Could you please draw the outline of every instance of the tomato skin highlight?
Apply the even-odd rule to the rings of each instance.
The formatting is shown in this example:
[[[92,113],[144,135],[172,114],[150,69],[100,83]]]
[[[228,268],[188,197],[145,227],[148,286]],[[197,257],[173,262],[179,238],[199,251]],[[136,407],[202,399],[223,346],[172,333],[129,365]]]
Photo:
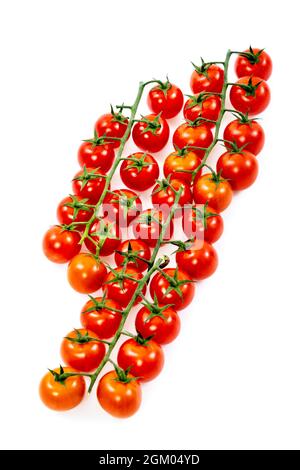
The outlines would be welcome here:
[[[127,159],[122,162],[120,169],[120,175],[123,182],[128,188],[139,191],[144,191],[148,189],[154,185],[159,176],[159,167],[157,162],[152,155],[139,152],[130,155]],[[144,157],[144,162],[148,165],[142,168],[132,167],[130,166],[134,163],[130,159],[131,157],[140,160]]]
[[[117,251],[124,252],[126,253],[128,251],[129,243],[133,252],[138,252],[139,257],[149,261],[151,257],[151,251],[148,245],[141,240],[131,239],[130,240],[126,240],[120,243],[117,248]],[[141,272],[145,271],[149,265],[141,259],[135,259],[127,262],[126,266]],[[126,256],[125,256],[117,252],[115,254],[115,262],[117,266],[122,266],[126,260]]]
[[[231,202],[233,195],[232,189],[228,181],[222,180],[218,183],[215,182],[212,173],[207,173],[203,175],[196,175],[193,188],[194,194],[194,201],[198,204],[205,204],[207,201],[211,207],[218,212],[222,212],[228,207]]]
[[[182,227],[184,232],[189,239],[194,237],[198,240],[204,240],[210,243],[214,243],[220,238],[222,234],[224,229],[224,225],[223,220],[221,215],[216,212],[212,207],[207,206],[208,213],[217,214],[212,216],[207,217],[206,222],[206,227],[201,219],[196,220],[196,206],[192,207],[194,208],[186,209],[182,221]]]
[[[106,277],[105,282],[104,290],[107,294],[107,297],[113,299],[117,302],[123,307],[126,308],[128,304],[131,300],[139,284],[135,281],[130,279],[123,279],[122,283],[117,280],[113,272],[109,272]],[[138,280],[141,280],[143,276],[142,274],[134,269],[130,268],[126,268],[125,273]],[[118,274],[123,273],[123,267],[117,267],[114,271]],[[133,305],[135,305],[141,302],[141,297],[138,296]],[[144,295],[146,291],[146,286],[144,286],[142,292]]]
[[[68,280],[73,289],[78,292],[87,294],[92,293],[98,290],[102,285],[106,276],[107,271],[103,263],[95,259],[94,256],[88,253],[81,253],[74,257],[69,264],[68,269]]]
[[[197,169],[201,162],[201,158],[193,151],[188,151],[183,155],[179,155],[178,151],[174,151],[166,158],[164,164],[163,169],[165,177],[171,176],[172,178],[187,182],[189,185],[192,180],[192,172]]]
[[[136,218],[132,225],[134,235],[136,239],[140,239],[146,243],[149,247],[154,248],[156,245],[161,232],[161,225],[164,224],[166,218],[162,211],[155,209],[147,209],[141,213],[140,217]],[[171,239],[174,231],[174,227],[173,220],[171,220],[168,229],[164,235],[163,240],[166,241]],[[157,220],[152,220],[148,222],[140,219],[143,217],[153,217]]]
[[[265,140],[265,136],[264,131],[262,127],[257,121],[253,120],[249,120],[249,122],[245,123],[237,119],[229,123],[224,130],[223,137],[225,141],[224,143],[228,150],[232,150],[232,147],[227,141],[233,142],[239,148],[243,147],[246,150],[253,153],[254,155],[258,155],[262,149],[264,145]]]
[[[185,119],[190,121],[194,121],[200,117],[214,121],[217,121],[221,108],[221,97],[214,95],[209,95],[203,99],[202,103],[198,104],[197,103],[193,105],[193,99],[189,98],[186,102],[184,106],[184,110],[183,111]],[[211,128],[215,126],[215,123],[205,122],[206,125]]]
[[[169,119],[175,117],[180,111],[183,105],[184,100],[183,95],[181,91],[177,86],[170,83],[168,89],[164,92],[162,88],[159,85],[154,87],[150,90],[147,98],[147,102],[149,107],[153,113],[157,114],[161,113],[162,118]]]
[[[200,124],[196,126],[193,126],[188,123],[184,123],[179,126],[175,131],[173,137],[173,144],[175,149],[177,148],[182,149],[189,146],[195,147],[208,148],[213,140],[213,135],[210,128],[204,124]],[[205,155],[205,150],[191,148],[191,150],[197,154],[201,158]]]
[[[194,94],[197,94],[201,92],[212,92],[221,93],[224,81],[224,70],[217,65],[211,64],[206,71],[206,74],[202,73],[198,73],[197,70],[194,70],[191,76],[190,83],[191,88]]]
[[[133,376],[138,377],[140,382],[146,382],[152,380],[160,374],[164,364],[164,354],[160,345],[151,339],[145,344],[139,344],[134,338],[130,338],[122,344],[119,350],[117,359],[118,365],[125,370],[130,367],[130,372]]]
[[[108,113],[101,116],[97,121],[95,125],[95,130],[99,138],[105,134],[107,136],[106,141],[111,143],[109,144],[114,148],[118,148],[120,145],[120,141],[111,139],[108,137],[118,138],[122,138],[126,131],[128,124],[128,119],[123,117],[122,116],[123,122],[119,121],[112,113]]]
[[[217,253],[213,246],[205,241],[193,243],[192,247],[184,251],[178,251],[176,254],[176,261],[180,269],[185,271],[190,277],[192,279],[197,281],[205,279],[210,276],[216,271],[218,264],[218,258]]]
[[[92,211],[85,209],[80,209],[74,219],[74,208],[67,205],[73,203],[72,197],[69,196],[62,199],[57,208],[57,218],[60,224],[68,225],[74,222],[88,222],[92,215]],[[76,230],[84,229],[84,224],[76,226]],[[79,204],[84,199],[77,196],[76,198]]]
[[[97,368],[105,355],[106,349],[103,343],[96,341],[91,341],[79,344],[64,338],[61,344],[61,356],[64,362],[75,370],[85,372],[91,372]],[[87,333],[90,336],[98,339],[94,332],[82,329],[77,330],[83,335]],[[76,331],[72,331],[66,335],[72,339],[77,337]]]
[[[101,171],[105,173],[109,171],[113,163],[115,155],[113,145],[110,143],[106,144],[96,145],[90,142],[83,142],[79,148],[78,153],[78,159],[79,165],[83,168],[84,166],[88,168],[97,168]]]
[[[263,50],[260,55],[257,63],[252,64],[249,59],[239,54],[235,63],[235,72],[239,78],[246,76],[250,76],[250,75],[258,77],[264,80],[268,80],[270,78],[272,71],[272,61],[270,56]],[[257,47],[252,49],[255,55],[260,51]],[[247,53],[250,52],[248,48],[245,52]]]
[[[56,381],[50,371],[41,379],[39,390],[40,397],[44,404],[49,408],[56,411],[67,411],[77,406],[82,400],[84,396],[86,387],[84,378],[81,376],[73,376],[69,377],[62,383]],[[63,371],[66,373],[75,372],[74,370],[66,366]],[[53,370],[59,374],[59,368]]]
[[[146,122],[142,121],[137,122],[133,127],[132,136],[135,144],[143,151],[156,153],[163,149],[167,143],[169,138],[169,126],[166,120],[162,117],[154,114],[151,114],[144,117],[150,121],[155,121],[158,117],[158,122],[160,127],[152,131],[146,130],[148,125]]]
[[[115,371],[110,371],[103,376],[99,382],[97,389],[97,398],[102,408],[111,415],[118,418],[127,418],[133,415],[140,408],[142,397],[141,386],[137,380],[133,380],[127,383],[119,381]],[[133,378],[133,375],[128,374],[128,379]]]
[[[150,283],[150,292],[152,299],[156,295],[158,302],[163,305],[169,304],[173,304],[173,308],[180,310],[185,308],[192,302],[195,292],[195,287],[190,278],[184,271],[178,270],[178,280],[180,281],[187,280],[188,282],[181,284],[180,288],[182,295],[181,297],[176,291],[172,289],[169,293],[165,294],[170,285],[169,281],[163,276],[160,272],[155,274]],[[170,277],[174,278],[175,272],[175,268],[166,268],[162,270]]]
[[[240,87],[235,85],[231,86],[230,93],[230,100],[233,107],[237,110],[245,114],[249,114],[251,116],[258,114],[264,111],[267,107],[269,103],[271,98],[270,89],[267,83],[263,80],[257,77],[241,77],[236,83],[238,84],[247,85],[251,79],[254,86],[260,83],[257,88],[253,96],[251,95],[247,95],[246,91]]]
[[[151,315],[150,310],[146,307],[142,307],[138,312],[136,317],[135,324],[136,329],[139,334],[145,338],[152,336],[152,339],[157,343],[162,345],[167,344],[173,341],[178,335],[180,331],[180,319],[176,311],[171,307],[164,310],[162,314],[163,314],[164,318],[160,316],[154,316],[148,320],[149,315]]]
[[[77,172],[73,179],[72,184],[73,193],[77,196],[88,199],[89,204],[96,204],[100,198],[104,190],[105,186],[105,175],[101,172],[91,168],[85,169],[89,172],[91,171],[97,175],[100,175],[95,178],[90,179],[84,184],[81,179],[75,179],[82,176],[83,178],[84,170]]]
[[[81,323],[83,327],[93,332],[101,339],[108,339],[114,336],[119,326],[122,319],[122,314],[116,311],[109,310],[109,309],[104,307],[98,309],[93,301],[89,300],[82,309],[80,317]],[[122,308],[118,303],[113,300],[109,299],[105,299],[105,305],[114,309],[118,310],[122,310]],[[103,297],[96,297],[95,301],[100,303],[103,299]],[[88,312],[87,310],[94,308]]]
[[[44,236],[43,241],[43,251],[45,255],[50,261],[61,264],[66,263],[79,253],[81,249],[79,242],[81,238],[79,234],[74,231],[66,230],[59,226],[51,226],[47,231]]]
[[[217,171],[221,173],[223,177],[227,179],[233,190],[242,190],[247,188],[253,184],[257,177],[258,173],[258,163],[256,157],[251,153],[244,150],[242,153],[236,153],[226,152],[222,154],[219,158],[217,162]]]

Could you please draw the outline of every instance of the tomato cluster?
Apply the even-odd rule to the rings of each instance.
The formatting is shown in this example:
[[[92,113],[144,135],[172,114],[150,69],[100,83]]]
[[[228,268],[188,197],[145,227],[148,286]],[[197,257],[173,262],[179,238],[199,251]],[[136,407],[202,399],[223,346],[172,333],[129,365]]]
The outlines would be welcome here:
[[[67,410],[79,404],[85,395],[85,375],[91,380],[90,389],[104,366],[110,361],[115,368],[103,375],[97,386],[97,398],[103,409],[115,417],[128,417],[135,413],[141,404],[141,384],[155,378],[163,368],[164,362],[163,346],[174,340],[180,332],[180,318],[178,313],[192,302],[195,292],[195,281],[200,281],[212,275],[218,267],[218,256],[214,245],[223,234],[223,219],[220,213],[230,205],[235,191],[246,189],[255,182],[258,172],[257,156],[264,146],[264,130],[254,117],[267,107],[270,99],[270,90],[266,81],[271,75],[272,61],[265,51],[251,48],[238,55],[235,66],[238,82],[228,84],[227,77],[228,60],[221,63],[204,63],[195,67],[190,80],[192,93],[184,104],[183,92],[168,80],[164,83],[158,80],[148,94],[148,106],[152,112],[138,120],[124,116],[125,105],[99,117],[94,127],[94,136],[81,144],[78,151],[78,161],[81,168],[72,179],[72,193],[61,200],[57,208],[58,225],[51,226],[43,238],[43,250],[48,259],[56,263],[68,263],[67,274],[69,283],[77,292],[89,295],[82,308],[80,315],[81,327],[68,333],[61,342],[61,356],[65,366],[51,370],[45,375],[40,384],[40,396],[47,406],[55,410]],[[225,112],[225,97],[229,85],[234,118],[223,130],[223,140],[226,150],[219,156],[215,171],[207,165],[207,157],[219,140],[220,125]],[[161,151],[170,139],[170,120],[182,110],[185,120],[173,132],[172,141],[174,149],[165,159],[163,165],[164,178],[159,180],[159,164],[153,154]],[[175,267],[167,267],[168,259],[156,264],[157,251],[167,242],[176,246]],[[123,328],[131,308],[140,305],[134,321],[136,330],[132,335]],[[137,148],[135,152],[124,158],[121,153],[130,133]],[[139,193],[150,189],[153,207],[144,209]],[[187,241],[173,240],[174,224],[179,221]],[[116,364],[111,361],[110,355],[121,335],[129,336],[119,347]],[[120,178],[125,188],[113,188],[112,178],[120,163]],[[129,225],[134,236],[122,236]],[[115,266],[102,259],[113,255]],[[151,300],[147,298],[148,284]],[[101,289],[102,293],[91,296]]]

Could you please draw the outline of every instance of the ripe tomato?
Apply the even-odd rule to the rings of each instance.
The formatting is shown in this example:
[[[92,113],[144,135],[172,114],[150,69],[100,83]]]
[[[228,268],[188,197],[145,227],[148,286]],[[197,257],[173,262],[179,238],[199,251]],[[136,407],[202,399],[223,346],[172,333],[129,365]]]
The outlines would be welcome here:
[[[41,380],[39,389],[40,397],[44,404],[49,408],[56,411],[65,411],[73,408],[81,402],[85,393],[85,381],[83,376],[70,376],[63,380],[56,379],[64,373],[70,373],[74,372],[72,368],[67,367],[63,369],[54,369],[53,373],[49,371]]]
[[[97,218],[91,227],[88,234],[89,238],[86,238],[84,242],[87,249],[92,253],[103,256],[107,256],[112,254],[118,246],[120,242],[120,232],[118,224],[115,222],[111,221],[107,218],[103,217],[104,218]]]
[[[155,114],[151,114],[144,117],[134,125],[132,135],[134,142],[138,147],[144,151],[155,152],[153,153],[160,151],[167,144],[169,137],[169,127],[167,121],[162,117]]]
[[[177,311],[185,308],[190,304],[193,299],[195,291],[195,287],[190,278],[185,272],[174,268],[167,268],[163,270],[164,274],[160,272],[154,275],[150,284],[150,293],[153,299],[156,297],[159,304],[173,304],[173,306]]]
[[[167,344],[173,341],[178,336],[180,329],[180,319],[176,311],[171,307],[165,306],[161,308],[158,306],[153,309],[145,306],[140,309],[136,316],[135,325],[137,332],[144,338],[152,337],[152,339],[159,344]]]
[[[253,184],[257,177],[258,173],[258,163],[256,157],[251,153],[245,150],[241,152],[231,152],[229,151],[222,154],[219,158],[217,162],[217,170],[223,177],[227,179],[231,186],[233,190],[242,190],[247,188]]]
[[[193,148],[194,147],[208,148],[213,140],[213,135],[210,128],[205,124],[200,124],[192,125],[188,123],[184,123],[179,126],[175,131],[173,138],[173,144],[175,149],[182,149],[187,147],[198,155],[200,158],[204,156],[205,150]]]
[[[229,142],[232,142],[239,148],[243,147],[248,151],[256,155],[261,151],[264,145],[265,140],[265,136],[264,131],[260,124],[256,120],[252,119],[252,120],[245,117],[234,120],[227,125],[224,131],[223,137],[225,141],[225,145],[229,151],[233,149]]]
[[[201,117],[202,118],[214,121],[217,121],[221,108],[221,97],[207,93],[200,93],[199,95],[191,96],[185,103],[183,112],[186,120],[193,121]],[[215,123],[206,122],[205,124],[209,127],[214,127]]]
[[[175,85],[168,81],[165,83],[161,83],[154,87],[150,90],[148,95],[147,102],[149,107],[153,113],[157,114],[161,113],[162,118],[169,119],[175,117],[180,111],[183,105],[184,100],[183,95],[180,89]]]
[[[173,178],[179,180],[184,181],[190,184],[192,180],[192,174],[198,167],[201,163],[201,158],[192,150],[185,149],[183,150],[178,150],[171,153],[166,159],[164,163],[163,169],[165,177],[171,176]]]
[[[216,271],[218,264],[218,258],[217,253],[213,246],[205,241],[197,241],[189,247],[183,251],[176,251],[176,261],[180,269],[184,271],[189,275],[191,279],[196,280],[202,280],[212,275]]]
[[[198,240],[204,240],[210,243],[216,242],[222,235],[224,226],[222,216],[213,209],[206,204],[202,207],[196,206],[189,208],[184,211],[184,215],[182,221],[182,227],[185,233],[188,238],[195,238]]]
[[[112,298],[117,302],[123,307],[126,308],[128,304],[131,300],[134,295],[139,283],[132,279],[142,280],[143,276],[142,274],[134,269],[130,268],[117,267],[106,275],[104,290],[106,293],[108,298]],[[141,301],[141,297],[138,296],[133,305],[135,305]],[[144,295],[146,291],[146,286],[144,286],[142,292]],[[134,279],[127,278],[126,276],[129,276]]]
[[[66,364],[76,370],[84,372],[91,372],[97,368],[105,355],[106,349],[104,343],[98,341],[97,335],[94,332],[82,329],[71,331],[63,340],[61,344],[61,357]]]
[[[85,197],[90,204],[96,204],[100,198],[104,190],[105,186],[105,176],[99,171],[95,169],[88,169],[84,167],[84,168],[77,173],[73,179],[72,186],[74,194],[83,198]]]
[[[59,204],[57,208],[57,217],[60,224],[68,225],[77,222],[86,222],[90,219],[93,214],[92,210],[87,203],[87,200],[81,197],[71,195],[64,198]],[[85,224],[79,224],[76,228],[77,230],[84,229]]]
[[[272,61],[269,55],[262,49],[254,48],[253,50],[250,45],[250,48],[238,55],[235,65],[235,69],[236,73],[239,78],[250,75],[258,77],[264,80],[268,80],[271,75],[272,71]]]
[[[128,119],[123,116],[121,112],[115,113],[112,109],[112,112],[107,114],[102,115],[97,121],[95,125],[95,131],[98,137],[105,136],[105,141],[110,142],[112,147],[117,148],[120,146],[120,140],[113,140],[116,138],[121,139],[126,131],[128,124]]]
[[[257,77],[248,76],[239,79],[236,83],[237,85],[232,85],[230,92],[230,100],[234,108],[243,113],[247,113],[250,115],[255,115],[260,113],[264,111],[268,105],[270,101],[270,90],[268,84],[263,80]]]
[[[229,205],[232,199],[233,195],[231,187],[229,182],[215,174],[207,173],[201,176],[197,174],[195,179],[193,188],[194,194],[194,201],[198,204],[204,204],[208,201],[209,206],[218,212],[221,212],[226,209]]]
[[[127,227],[129,223],[137,217],[141,213],[142,209],[142,202],[140,198],[134,191],[126,189],[116,189],[106,194],[105,199],[104,197],[103,211],[107,218],[113,221],[117,222],[120,227]]]
[[[115,253],[115,261],[117,266],[127,265],[126,267],[132,268],[140,272],[145,271],[149,265],[147,262],[143,261],[143,259],[149,261],[151,257],[151,251],[149,247],[146,243],[141,240],[130,239],[120,243]]]
[[[147,245],[151,247],[155,247],[159,238],[163,225],[166,219],[164,212],[154,209],[147,209],[133,222],[132,226],[135,237],[144,241]],[[173,221],[172,220],[168,227],[164,235],[163,240],[167,241],[171,239],[174,231]]]
[[[81,167],[96,168],[105,173],[109,171],[113,163],[115,155],[114,150],[112,143],[100,143],[102,144],[93,143],[93,141],[85,141],[80,145],[78,152],[78,161]]]
[[[132,416],[140,407],[142,397],[141,386],[132,374],[127,374],[126,379],[121,380],[115,371],[110,371],[103,376],[99,382],[97,389],[97,399],[104,410],[113,416],[119,418],[126,418]]]
[[[81,238],[78,232],[73,231],[65,229],[60,226],[52,226],[45,234],[43,240],[43,250],[46,257],[51,261],[57,263],[65,263],[71,260],[74,256],[78,254],[81,248],[79,242]]]
[[[137,337],[135,338],[130,338],[122,344],[119,350],[117,359],[118,361],[118,365],[125,370],[130,368],[130,372],[133,376],[138,377],[140,382],[145,382],[153,379],[158,376],[162,369],[164,364],[164,355],[161,346],[152,340],[145,341]]]
[[[120,169],[120,175],[123,182],[128,188],[134,189],[138,191],[144,191],[148,189],[154,185],[159,176],[159,167],[157,162],[150,154],[138,152],[127,157],[127,159],[122,162]]]
[[[71,261],[68,267],[68,280],[71,286],[78,292],[87,294],[92,293],[98,290],[102,285],[107,272],[105,267],[103,263],[96,259],[92,254],[86,253],[81,253],[74,257]]]
[[[152,202],[155,208],[163,211],[167,216],[170,212],[170,208],[175,204],[176,193],[174,192],[183,189],[178,202],[178,209],[176,212],[174,217],[182,215],[182,209],[179,209],[183,207],[187,204],[191,204],[193,200],[193,196],[191,191],[190,186],[187,182],[174,179],[170,179],[170,181],[167,180],[163,180],[156,185],[153,190],[151,196]]]
[[[224,81],[224,71],[220,66],[213,64],[211,65],[203,63],[200,67],[194,66],[195,70],[193,72],[191,76],[190,83],[191,88],[194,94],[200,93],[204,91],[207,92],[212,92],[221,93]]]
[[[122,319],[122,314],[121,312],[122,308],[116,301],[103,297],[95,297],[97,298],[90,297],[90,300],[86,303],[82,309],[80,318],[83,326],[89,330],[93,331],[100,339],[107,339],[112,337],[116,332]]]

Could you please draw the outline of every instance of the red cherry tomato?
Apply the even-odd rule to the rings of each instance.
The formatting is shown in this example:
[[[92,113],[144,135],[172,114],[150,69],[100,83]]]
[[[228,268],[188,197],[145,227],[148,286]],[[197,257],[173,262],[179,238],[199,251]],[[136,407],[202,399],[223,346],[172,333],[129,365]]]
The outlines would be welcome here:
[[[182,225],[184,232],[188,238],[195,238],[198,240],[204,240],[210,243],[216,242],[221,236],[223,232],[224,226],[222,216],[209,206],[205,205],[201,207],[200,206],[196,207],[189,208],[184,211],[184,215],[182,221]]]
[[[226,152],[222,154],[219,158],[217,162],[217,171],[220,172],[223,177],[227,179],[231,186],[233,190],[242,190],[247,188],[253,184],[257,177],[258,173],[258,163],[256,157],[251,153],[245,150],[241,152]]]
[[[155,247],[159,238],[163,225],[166,219],[165,213],[161,211],[154,209],[148,209],[143,211],[139,217],[133,222],[132,226],[135,237],[144,241],[147,245],[151,247]],[[171,221],[164,235],[163,239],[166,241],[171,239],[174,231],[173,221]]]
[[[255,49],[250,48],[238,55],[235,65],[235,69],[236,73],[239,78],[250,75],[258,77],[264,80],[268,80],[271,75],[272,71],[272,61],[269,55],[262,49],[254,48]]]
[[[84,243],[88,250],[92,253],[97,254],[103,256],[107,256],[112,254],[118,246],[120,242],[120,230],[118,224],[115,222],[111,221],[107,218],[103,217],[104,218],[97,218],[90,228],[89,233],[89,237],[85,239]]]
[[[166,83],[162,83],[152,88],[149,93],[147,99],[148,105],[152,112],[156,114],[161,113],[162,118],[169,119],[175,117],[180,111],[183,105],[183,95],[180,89],[175,85],[167,81]]]
[[[157,161],[150,154],[138,152],[133,154],[132,154],[123,161],[120,168],[120,175],[123,182],[128,188],[134,189],[138,191],[144,191],[148,189],[154,185],[159,176],[159,167]]]
[[[127,189],[116,189],[106,195],[103,206],[103,211],[109,220],[116,221],[120,227],[127,227],[129,223],[137,217],[141,213],[142,209],[142,202],[139,196],[134,191]]]
[[[40,397],[44,404],[49,408],[56,411],[66,411],[75,407],[82,401],[84,396],[86,387],[84,377],[82,376],[70,376],[63,380],[59,380],[55,377],[61,377],[63,373],[67,374],[76,372],[74,370],[66,366],[63,370],[57,368],[52,371],[49,371],[41,380],[39,389]]]
[[[112,147],[117,148],[121,145],[119,140],[113,140],[116,138],[121,139],[126,131],[128,124],[128,119],[123,116],[121,112],[117,113],[113,112],[106,114],[102,115],[97,121],[95,125],[95,130],[96,134],[100,137],[105,135],[105,141],[110,142]]]
[[[64,198],[59,204],[57,208],[57,216],[59,223],[64,225],[68,225],[75,222],[80,222],[80,223],[89,221],[93,214],[92,208],[88,207],[87,200],[81,197],[71,195]],[[86,224],[79,224],[76,227],[77,230],[83,230]]]
[[[79,243],[81,237],[77,232],[65,229],[60,226],[52,226],[45,234],[43,240],[43,250],[46,257],[51,261],[57,263],[65,263],[71,260],[74,256],[78,254],[82,246]]]
[[[176,256],[176,261],[180,269],[184,271],[189,275],[191,279],[196,280],[202,280],[212,275],[216,271],[218,264],[218,260],[217,253],[213,246],[205,241],[197,241],[188,248],[183,251],[177,251]]]
[[[107,297],[113,299],[117,302],[123,307],[126,308],[128,304],[131,300],[134,295],[137,288],[138,284],[135,280],[126,278],[127,275],[134,279],[141,280],[143,276],[140,272],[136,271],[135,269],[129,268],[117,267],[113,271],[109,272],[105,280],[105,285],[104,289],[107,294]],[[141,301],[141,297],[138,296],[133,305],[135,305]],[[144,295],[146,291],[146,286],[144,286],[142,292]]]
[[[256,120],[245,118],[246,119],[239,118],[234,120],[227,125],[224,131],[223,137],[225,141],[225,145],[228,150],[232,150],[232,145],[228,142],[232,142],[239,148],[244,148],[255,155],[259,154],[262,149],[264,145],[265,140],[265,136],[264,131],[260,124]]]
[[[178,335],[180,331],[180,319],[176,311],[172,307],[162,308],[163,309],[157,308],[162,313],[156,314],[146,307],[142,307],[137,314],[135,322],[135,326],[138,333],[145,338],[152,337],[153,340],[159,344],[167,344],[173,341]]]
[[[130,239],[120,243],[115,253],[115,261],[117,266],[121,266],[126,265],[126,267],[132,268],[140,272],[144,271],[148,268],[149,264],[142,259],[149,261],[151,257],[151,252],[149,247],[146,243],[141,240]]]
[[[106,143],[96,144],[91,141],[86,141],[81,144],[78,151],[78,161],[81,167],[96,168],[105,173],[109,171],[113,163],[115,155],[114,150],[112,143]]]
[[[204,156],[205,150],[198,149],[192,147],[199,147],[207,149],[213,140],[213,135],[210,128],[205,124],[198,124],[192,125],[188,123],[184,123],[179,126],[175,131],[173,138],[173,144],[175,149],[182,149],[186,147],[196,153],[200,158]]]
[[[130,372],[133,376],[138,377],[140,382],[144,382],[152,380],[159,374],[163,367],[164,363],[164,356],[163,351],[159,344],[152,340],[148,340],[145,344],[140,343],[138,338],[130,338],[121,345],[118,354],[118,365],[125,370],[130,368]]]
[[[116,301],[103,297],[95,297],[97,298],[92,298],[86,303],[82,309],[80,319],[83,327],[94,332],[100,339],[108,339],[115,335],[122,319],[122,314],[121,312],[122,308]]]
[[[183,111],[185,119],[190,121],[194,121],[197,119],[202,118],[214,121],[217,121],[221,108],[221,97],[207,93],[199,93],[201,94],[190,97],[186,102],[184,106],[184,111]],[[206,122],[205,124],[209,127],[214,127],[215,123]]]
[[[194,194],[194,201],[198,204],[203,204],[208,203],[212,208],[218,212],[221,212],[227,208],[231,202],[233,195],[231,187],[229,182],[215,174],[209,173],[202,175],[196,175],[193,188]]]
[[[70,332],[63,340],[61,346],[61,357],[66,364],[76,370],[84,372],[89,372],[94,370],[98,367],[104,356],[106,349],[104,344],[98,341],[96,334],[94,332],[82,329],[78,329]]]
[[[263,80],[257,77],[248,76],[239,79],[236,83],[238,84],[232,86],[230,92],[230,100],[234,108],[243,113],[248,114],[251,116],[254,115],[259,114],[265,110],[268,105],[270,101],[270,90],[268,84]]]
[[[168,216],[170,209],[175,203],[176,194],[175,191],[182,190],[178,203],[178,207],[183,207],[187,204],[191,204],[193,200],[193,196],[190,187],[190,185],[186,182],[175,179],[169,180],[171,181],[163,180],[156,185],[153,190],[151,196],[152,203],[154,207],[162,211]],[[182,216],[182,209],[175,211],[175,216]]]
[[[155,114],[151,114],[144,117],[134,125],[132,135],[134,142],[138,147],[144,151],[154,152],[159,152],[167,144],[169,137],[169,127],[167,121],[162,117]]]
[[[158,303],[163,305],[172,304],[177,311],[185,308],[192,302],[195,292],[195,288],[189,276],[184,272],[180,270],[172,268],[167,268],[163,270],[164,274],[160,272],[154,275],[150,284],[150,293],[153,299],[156,296]]]
[[[99,171],[95,169],[88,169],[84,167],[84,168],[77,173],[73,179],[72,186],[74,194],[83,198],[86,198],[89,204],[96,204],[100,198],[104,190],[105,186],[105,175]]]
[[[224,81],[224,70],[216,64],[208,65],[203,63],[201,67],[196,67],[191,76],[190,83],[191,88],[194,94],[200,93],[204,91],[207,92],[212,92],[221,93]]]
[[[68,280],[71,286],[78,292],[87,294],[92,293],[98,290],[102,285],[104,281],[107,271],[103,263],[96,259],[92,254],[86,253],[80,253],[71,260],[68,267]]]
[[[192,173],[198,168],[201,163],[201,159],[194,151],[190,151],[186,149],[172,152],[166,159],[164,163],[163,169],[165,177],[171,176],[173,178],[179,180],[184,181],[190,184],[192,180]]]

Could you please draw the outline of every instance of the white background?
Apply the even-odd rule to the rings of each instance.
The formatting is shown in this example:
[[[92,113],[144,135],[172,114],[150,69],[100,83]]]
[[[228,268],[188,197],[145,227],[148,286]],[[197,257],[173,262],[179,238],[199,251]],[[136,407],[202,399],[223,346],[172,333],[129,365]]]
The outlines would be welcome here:
[[[299,160],[299,50],[297,46],[299,31],[297,1],[248,3],[238,0],[206,2],[194,1],[135,1],[18,1],[1,2],[0,17],[1,66],[0,110],[1,116],[1,234],[2,250],[0,260],[1,286],[1,447],[16,449],[114,449],[185,449],[300,448],[299,299]],[[133,101],[139,80],[168,77],[189,93],[190,60],[198,62],[201,54],[207,60],[223,60],[227,49],[245,49],[250,43],[255,47],[265,47],[273,58],[274,70],[271,80],[272,102],[262,121],[267,137],[265,148],[259,157],[260,173],[257,182],[251,189],[237,196],[225,214],[225,234],[217,245],[220,260],[219,269],[213,277],[199,285],[194,303],[182,313],[182,332],[177,341],[166,348],[166,364],[161,377],[143,387],[143,403],[140,412],[127,421],[115,420],[99,408],[94,394],[79,407],[65,414],[52,413],[41,404],[38,395],[38,383],[46,368],[58,365],[60,338],[79,323],[79,312],[85,299],[70,288],[66,281],[65,268],[47,262],[41,251],[41,238],[49,225],[56,222],[55,213],[57,202],[70,192],[70,181],[77,169],[76,152],[81,139],[90,137],[94,121],[113,103]]]

